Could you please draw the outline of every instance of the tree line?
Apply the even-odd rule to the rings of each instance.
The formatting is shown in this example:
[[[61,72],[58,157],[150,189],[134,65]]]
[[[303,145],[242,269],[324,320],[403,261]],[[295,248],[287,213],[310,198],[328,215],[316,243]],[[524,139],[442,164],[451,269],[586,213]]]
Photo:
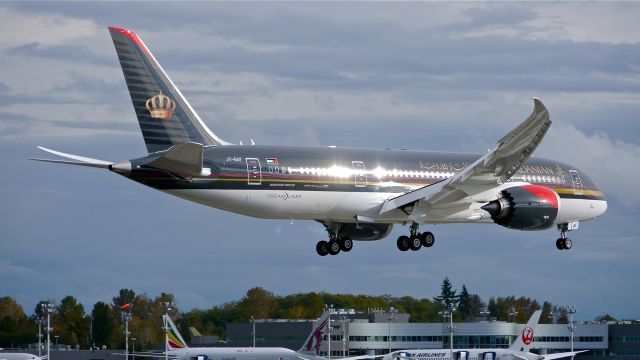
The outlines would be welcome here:
[[[217,335],[225,339],[226,323],[249,322],[251,317],[255,319],[315,319],[320,315],[326,304],[332,304],[334,308],[354,309],[358,311],[392,308],[410,314],[410,322],[443,322],[441,312],[449,308],[455,308],[453,317],[455,322],[466,322],[481,317],[502,321],[525,323],[535,310],[542,309],[543,313],[539,323],[567,323],[567,310],[545,300],[541,305],[537,300],[526,297],[492,297],[485,303],[479,295],[470,293],[464,284],[459,292],[454,290],[449,278],[445,278],[441,286],[440,295],[433,298],[396,297],[389,295],[359,295],[318,292],[303,293],[279,296],[260,287],[251,288],[241,299],[217,305],[205,310],[197,309],[182,313],[175,304],[174,294],[162,293],[154,299],[145,294],[137,294],[132,289],[123,289],[108,303],[100,301],[95,303],[90,313],[86,313],[83,305],[72,296],[66,296],[58,303],[52,300],[40,301],[30,315],[11,297],[0,297],[0,347],[11,348],[37,342],[38,326],[42,320],[43,335],[46,327],[46,312],[41,304],[52,303],[55,309],[51,314],[52,335],[58,335],[58,343],[84,349],[92,347],[124,348],[124,325],[121,308],[126,304],[131,304],[125,307],[130,313],[129,329],[131,336],[136,338],[135,350],[148,349],[163,343],[164,337],[161,315],[168,311],[185,338],[190,341],[188,327],[194,327],[204,334]]]

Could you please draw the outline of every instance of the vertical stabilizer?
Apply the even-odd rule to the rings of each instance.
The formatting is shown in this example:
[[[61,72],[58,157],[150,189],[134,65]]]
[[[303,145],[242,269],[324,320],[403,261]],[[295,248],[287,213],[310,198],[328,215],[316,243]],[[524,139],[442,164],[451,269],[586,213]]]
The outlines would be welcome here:
[[[167,348],[170,352],[172,350],[184,349],[189,348],[179,332],[177,328],[171,319],[168,315],[163,315],[163,319],[167,330],[168,331],[167,336]]]
[[[329,325],[330,318],[330,311],[325,311],[321,316],[314,324],[312,331],[306,340],[303,344],[302,348],[298,349],[298,353],[314,356],[318,356],[320,354],[320,350],[323,340],[325,331]]]
[[[526,325],[522,329],[512,345],[511,344],[510,350],[517,352],[529,352],[534,340],[534,336],[541,314],[542,310],[536,310],[532,315]]]
[[[134,32],[123,28],[110,26],[109,30],[118,56],[147,149],[149,153],[165,150],[172,146],[191,142],[205,145],[227,145],[228,143],[222,140],[209,130],[142,41]]]

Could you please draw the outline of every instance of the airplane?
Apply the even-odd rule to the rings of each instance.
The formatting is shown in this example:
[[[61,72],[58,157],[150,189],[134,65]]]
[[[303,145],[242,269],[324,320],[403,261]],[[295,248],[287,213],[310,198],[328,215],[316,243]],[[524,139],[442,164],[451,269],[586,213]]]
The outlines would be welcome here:
[[[544,230],[556,226],[560,234],[555,246],[560,250],[571,250],[573,242],[565,234],[579,228],[579,222],[596,218],[606,212],[607,204],[603,194],[583,171],[556,160],[530,157],[551,125],[549,112],[541,100],[534,98],[533,112],[527,119],[500,139],[494,149],[485,154],[456,153],[423,151],[263,145],[235,145],[221,139],[209,129],[139,37],[128,29],[110,26],[110,31],[148,153],[144,156],[130,160],[111,162],[61,152],[41,147],[37,148],[66,159],[31,159],[41,161],[107,169],[139,183],[174,196],[219,209],[258,218],[318,221],[326,228],[328,239],[317,242],[315,251],[322,256],[351,251],[354,240],[367,241],[383,239],[390,233],[394,224],[410,224],[409,234],[398,237],[396,243],[399,250],[404,251],[434,246],[435,236],[431,231],[419,232],[421,224],[478,223],[494,223],[507,228],[528,231]]]
[[[3,352],[5,353],[0,353],[0,360],[41,360],[45,358],[47,357],[39,357],[33,354],[27,353],[21,353]]]
[[[527,323],[521,330],[519,335],[508,349],[454,349],[453,352],[449,349],[415,349],[394,351],[383,356],[381,360],[550,360],[571,357],[588,350],[575,351],[541,355],[529,352],[533,344],[535,331],[542,311],[537,309],[532,315]]]
[[[319,356],[320,348],[324,338],[323,334],[327,327],[330,321],[330,312],[326,310],[315,323],[311,332],[299,350],[295,351],[286,348],[270,347],[202,347],[190,348],[184,340],[174,323],[168,315],[163,315],[163,319],[167,333],[166,341],[167,351],[166,355],[172,359],[183,360],[327,360]],[[164,357],[165,353],[152,355],[147,353],[141,353],[134,356],[159,357]],[[346,358],[348,360],[356,360],[368,358],[372,358],[372,356],[365,355]]]

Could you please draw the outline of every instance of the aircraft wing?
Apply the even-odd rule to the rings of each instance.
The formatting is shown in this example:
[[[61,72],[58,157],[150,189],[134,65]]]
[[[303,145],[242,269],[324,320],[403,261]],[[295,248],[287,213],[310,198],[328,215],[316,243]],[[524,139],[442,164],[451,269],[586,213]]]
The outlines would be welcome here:
[[[582,351],[567,352],[544,355],[543,358],[545,360],[559,359],[564,358],[575,356],[577,354],[589,351],[590,350],[580,350]]]
[[[162,359],[166,358],[164,353],[159,353],[137,352],[129,352],[128,354],[124,353],[111,353],[111,355],[118,356],[130,356],[152,358]],[[173,360],[178,359],[178,357],[171,355],[169,355],[168,359]]]
[[[432,206],[447,205],[462,201],[475,194],[497,186],[509,180],[530,156],[539,144],[546,133],[551,124],[548,111],[540,99],[534,98],[534,109],[531,115],[522,123],[499,140],[496,148],[480,158],[457,174],[450,178],[434,184],[426,186],[385,201],[380,210],[380,214],[420,201]]]

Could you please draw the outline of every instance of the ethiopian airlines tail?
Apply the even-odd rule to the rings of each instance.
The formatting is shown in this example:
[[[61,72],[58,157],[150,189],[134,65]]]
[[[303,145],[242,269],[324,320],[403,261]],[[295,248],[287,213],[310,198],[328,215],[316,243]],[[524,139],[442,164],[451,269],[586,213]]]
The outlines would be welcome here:
[[[165,150],[172,146],[191,142],[206,146],[229,145],[209,130],[142,41],[134,32],[123,28],[110,26],[109,30],[119,59],[147,149],[149,153]]]
[[[297,353],[305,355],[305,358],[310,357],[315,357],[319,356],[322,343],[324,338],[323,334],[329,323],[330,315],[330,311],[325,311],[321,316],[315,323],[312,331]]]
[[[515,340],[509,349],[515,352],[529,352],[534,339],[534,334],[541,315],[541,310],[536,310],[530,318],[528,322],[525,326],[521,331],[519,336]]]
[[[163,315],[163,319],[165,326],[167,330],[167,339],[166,337],[167,344],[167,348],[169,351],[174,350],[186,349],[188,348],[187,344],[182,337],[176,326],[168,315]]]

